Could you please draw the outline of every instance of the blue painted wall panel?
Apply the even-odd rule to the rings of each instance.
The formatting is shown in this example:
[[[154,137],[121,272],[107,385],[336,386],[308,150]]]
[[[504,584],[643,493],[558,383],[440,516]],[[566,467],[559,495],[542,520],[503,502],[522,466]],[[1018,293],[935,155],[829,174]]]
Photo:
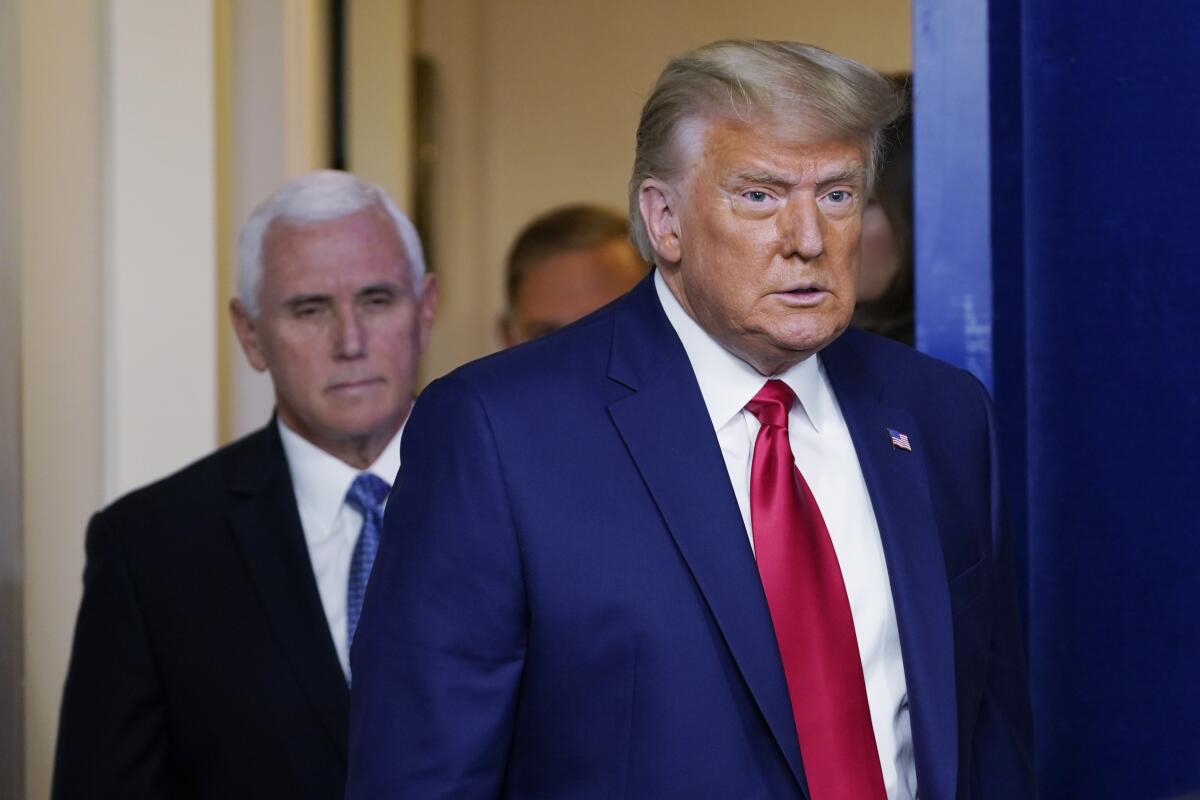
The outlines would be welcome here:
[[[1024,207],[1029,450],[1030,638],[1042,784],[1048,797],[1157,798],[1200,786],[1200,524],[1194,500],[1200,492],[1200,331],[1195,300],[1200,293],[1200,173],[1192,156],[1200,129],[1200,10],[1192,3],[1145,4],[1028,2],[1024,6]]]
[[[978,91],[988,76],[987,4],[978,0],[919,1],[914,4],[914,108],[915,174],[916,336],[919,349],[968,368],[988,386],[992,387],[992,305],[990,275],[989,118],[987,93]]]

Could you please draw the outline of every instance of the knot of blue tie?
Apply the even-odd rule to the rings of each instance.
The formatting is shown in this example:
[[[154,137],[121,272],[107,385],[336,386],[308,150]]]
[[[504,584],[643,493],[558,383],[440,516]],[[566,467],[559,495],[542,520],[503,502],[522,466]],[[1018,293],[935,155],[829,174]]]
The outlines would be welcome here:
[[[360,512],[363,518],[362,526],[352,556],[347,587],[347,645],[352,644],[361,613],[366,587],[378,549],[382,524],[382,506],[391,488],[387,482],[373,474],[364,472],[357,476],[346,495],[346,502]]]
[[[370,514],[381,514],[383,501],[387,498],[391,488],[387,482],[372,473],[363,472],[356,477],[346,495],[346,502],[350,504],[365,517]]]

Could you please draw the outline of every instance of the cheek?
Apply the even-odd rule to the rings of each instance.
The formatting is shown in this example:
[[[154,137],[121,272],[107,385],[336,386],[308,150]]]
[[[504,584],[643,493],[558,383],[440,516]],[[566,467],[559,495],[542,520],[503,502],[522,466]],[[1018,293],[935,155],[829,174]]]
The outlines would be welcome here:
[[[826,251],[830,258],[832,265],[840,275],[845,275],[852,278],[858,267],[860,256],[860,245],[862,241],[862,227],[856,223],[844,226],[834,227],[826,237]]]
[[[387,365],[391,365],[400,370],[409,370],[417,359],[416,351],[420,336],[419,321],[415,313],[407,313],[388,319],[382,319],[372,326],[372,349]]]
[[[318,329],[287,329],[263,338],[263,352],[274,381],[286,384],[292,391],[310,389],[318,383],[323,365],[326,360],[328,348],[323,345],[324,337]]]

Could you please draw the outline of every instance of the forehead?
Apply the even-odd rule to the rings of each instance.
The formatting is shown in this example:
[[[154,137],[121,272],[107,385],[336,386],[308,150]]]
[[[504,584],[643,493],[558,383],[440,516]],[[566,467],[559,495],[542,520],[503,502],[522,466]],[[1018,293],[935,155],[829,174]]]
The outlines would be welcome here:
[[[585,295],[597,291],[608,292],[614,288],[625,288],[638,280],[644,270],[642,263],[626,239],[614,239],[593,247],[558,251],[530,264],[518,288],[518,302],[546,294],[566,295],[573,294]]]
[[[277,292],[306,291],[382,281],[409,283],[409,265],[404,246],[392,220],[383,209],[372,207],[336,219],[295,225],[280,221],[273,222],[264,235],[262,255],[263,283]]]
[[[797,179],[825,170],[847,171],[864,168],[866,142],[831,131],[829,127],[815,124],[801,115],[790,119],[777,117],[746,120],[722,118],[697,121],[681,130],[680,146],[684,153],[685,171],[693,173],[706,171],[724,174],[764,172]]]

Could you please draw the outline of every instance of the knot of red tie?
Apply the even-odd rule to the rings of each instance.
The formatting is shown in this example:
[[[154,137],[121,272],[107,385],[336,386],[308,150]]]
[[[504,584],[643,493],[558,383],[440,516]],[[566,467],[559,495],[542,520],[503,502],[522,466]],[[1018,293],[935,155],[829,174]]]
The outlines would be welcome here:
[[[788,425],[788,414],[791,406],[795,399],[795,394],[787,384],[780,380],[773,379],[767,381],[751,400],[747,403],[746,407],[759,421],[761,425],[778,427],[786,429]]]

